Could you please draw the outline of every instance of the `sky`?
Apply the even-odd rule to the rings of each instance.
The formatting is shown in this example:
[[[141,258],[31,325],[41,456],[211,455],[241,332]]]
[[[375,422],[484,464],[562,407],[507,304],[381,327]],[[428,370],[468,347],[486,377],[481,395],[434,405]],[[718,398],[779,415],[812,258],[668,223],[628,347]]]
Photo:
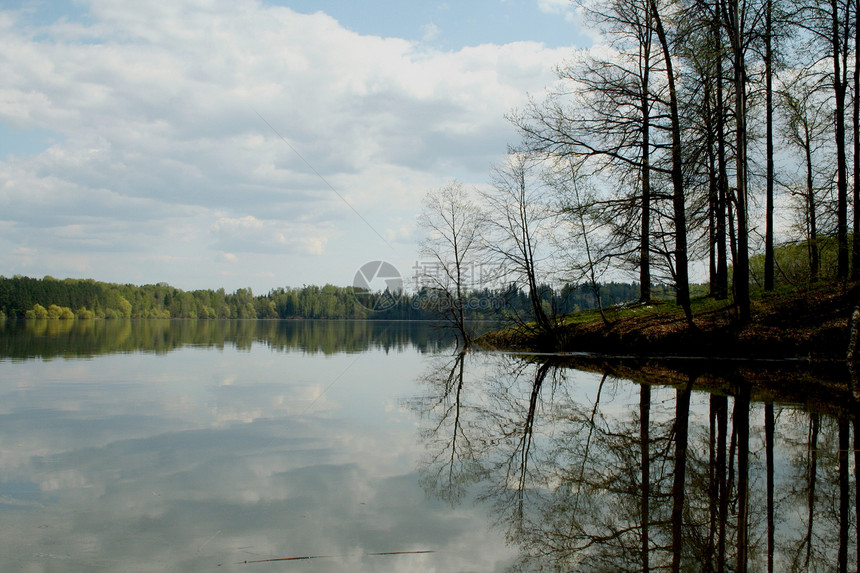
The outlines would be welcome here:
[[[417,217],[424,194],[453,180],[478,187],[488,184],[490,168],[501,161],[518,134],[504,116],[544,91],[555,79],[554,68],[596,41],[569,0],[479,0],[460,2],[261,0],[174,0],[170,2],[6,0],[0,10],[0,274],[84,278],[135,285],[167,282],[183,290],[250,287],[258,295],[277,287],[353,283],[356,271],[369,261],[390,261],[407,280],[419,262]]]

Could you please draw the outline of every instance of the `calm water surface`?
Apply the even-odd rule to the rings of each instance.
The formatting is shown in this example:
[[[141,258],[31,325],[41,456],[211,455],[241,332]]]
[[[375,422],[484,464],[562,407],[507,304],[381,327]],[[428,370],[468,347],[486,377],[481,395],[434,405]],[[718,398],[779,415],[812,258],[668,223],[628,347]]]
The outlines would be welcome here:
[[[787,398],[750,384],[749,370],[716,377],[706,368],[655,373],[646,386],[630,381],[630,372],[591,365],[578,369],[490,353],[455,354],[450,337],[428,325],[377,322],[157,321],[6,321],[0,328],[0,571],[606,571],[659,569],[679,559],[683,570],[736,569],[745,561],[750,571],[767,570],[769,522],[774,528],[771,553],[777,571],[836,571],[840,561],[857,568],[852,396],[836,381],[817,399],[808,397],[808,381],[777,373],[777,386],[796,389]]]

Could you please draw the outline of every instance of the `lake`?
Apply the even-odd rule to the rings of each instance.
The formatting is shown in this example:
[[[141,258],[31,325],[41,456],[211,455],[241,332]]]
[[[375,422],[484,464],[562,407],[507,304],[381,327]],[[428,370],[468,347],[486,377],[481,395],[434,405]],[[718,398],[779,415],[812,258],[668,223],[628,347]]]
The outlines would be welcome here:
[[[354,321],[53,320],[0,322],[0,571],[440,571],[639,571],[681,564],[681,570],[767,570],[769,553],[776,571],[834,571],[857,564],[855,402],[842,366],[813,367],[803,363],[732,364],[685,360],[668,366],[645,361],[603,362],[593,357],[534,360],[492,352],[457,353],[448,332],[425,323]]]

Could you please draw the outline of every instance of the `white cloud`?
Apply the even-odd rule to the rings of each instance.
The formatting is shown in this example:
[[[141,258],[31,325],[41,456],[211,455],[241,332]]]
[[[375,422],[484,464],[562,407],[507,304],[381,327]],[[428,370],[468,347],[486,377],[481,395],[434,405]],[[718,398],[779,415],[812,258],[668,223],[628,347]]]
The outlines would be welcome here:
[[[324,253],[328,235],[317,228],[306,225],[294,225],[288,226],[281,222],[261,220],[249,215],[239,218],[220,217],[212,226],[211,230],[216,239],[216,249],[230,249],[241,252],[267,253],[272,252],[297,252],[314,255],[320,255]],[[235,263],[235,255],[228,254],[228,259]]]
[[[572,10],[572,4],[570,0],[538,0],[538,6],[541,11],[553,14],[561,14],[566,13]]]
[[[238,257],[234,253],[224,252],[219,254],[219,260],[224,262],[233,263],[238,262]]]
[[[430,42],[436,39],[440,36],[441,30],[435,23],[431,22],[423,26],[423,30],[422,41],[426,42]]]
[[[307,15],[253,1],[185,0],[168,3],[131,3],[91,0],[86,21],[61,20],[39,28],[25,26],[10,12],[0,12],[0,58],[5,72],[0,87],[0,123],[21,130],[44,130],[56,136],[50,146],[36,154],[15,153],[0,162],[0,240],[10,245],[0,257],[0,265],[14,272],[30,272],[15,265],[14,249],[35,248],[37,260],[49,251],[84,257],[99,249],[117,250],[116,258],[92,259],[88,270],[102,280],[134,280],[110,275],[123,255],[130,263],[148,261],[150,274],[188,288],[217,287],[217,269],[197,268],[192,286],[182,274],[129,253],[169,249],[174,256],[214,261],[216,253],[268,252],[327,255],[311,282],[339,281],[333,273],[363,244],[365,252],[380,248],[380,240],[349,206],[383,235],[393,220],[411,220],[422,192],[454,177],[467,182],[481,180],[516,135],[502,116],[553,79],[552,68],[569,50],[550,50],[538,43],[486,44],[443,53],[403,39],[358,35],[323,13]],[[41,274],[62,274],[63,269],[46,269]],[[50,246],[35,236],[57,239]],[[348,201],[348,207],[320,176]]]

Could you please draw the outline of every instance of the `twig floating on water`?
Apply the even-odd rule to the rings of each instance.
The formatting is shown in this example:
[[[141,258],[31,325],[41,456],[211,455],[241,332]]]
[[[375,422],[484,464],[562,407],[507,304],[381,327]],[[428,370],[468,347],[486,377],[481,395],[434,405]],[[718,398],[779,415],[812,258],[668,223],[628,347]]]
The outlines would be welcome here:
[[[372,556],[380,556],[397,555],[418,554],[422,554],[433,553],[436,551],[430,550],[417,550],[415,551],[410,551],[388,552],[368,553],[365,555]]]
[[[298,556],[274,558],[255,560],[245,560],[247,561],[236,563],[239,564],[248,564],[274,562],[318,559],[333,558],[336,556],[316,555],[314,556]],[[366,556],[388,556],[404,555],[427,554],[436,552],[431,550],[417,550],[415,551],[403,551],[385,552],[365,553]]]

